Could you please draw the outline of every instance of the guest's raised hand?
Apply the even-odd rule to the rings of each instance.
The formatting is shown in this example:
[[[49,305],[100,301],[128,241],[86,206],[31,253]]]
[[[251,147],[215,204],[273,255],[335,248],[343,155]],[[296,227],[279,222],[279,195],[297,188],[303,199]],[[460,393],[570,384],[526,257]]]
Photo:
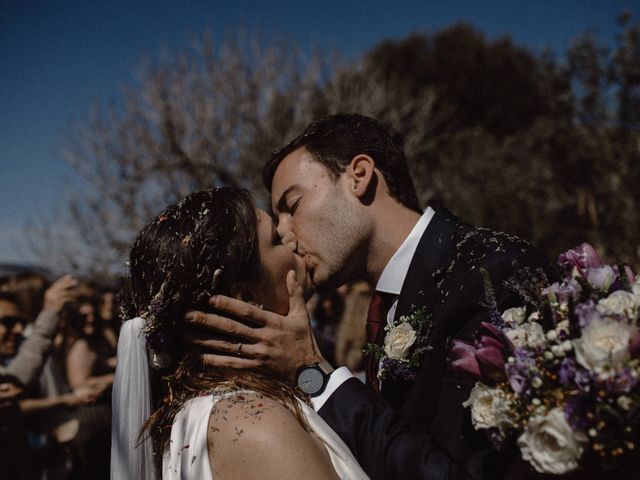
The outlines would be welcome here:
[[[87,387],[80,387],[71,392],[63,395],[63,403],[67,406],[73,407],[93,403],[97,400],[98,396],[91,388]]]
[[[199,311],[188,312],[185,319],[194,325],[232,336],[234,340],[214,338],[201,328],[189,336],[192,344],[209,351],[202,355],[202,361],[208,366],[247,369],[259,368],[293,381],[300,366],[318,362],[323,360],[313,336],[302,288],[296,280],[295,271],[289,271],[286,279],[289,296],[289,313],[285,316],[267,311],[245,302],[222,295],[213,296],[209,302],[219,313],[207,313]],[[242,322],[231,318],[231,316],[245,320]]]
[[[66,303],[73,300],[77,294],[75,288],[78,284],[78,281],[70,275],[66,275],[53,282],[51,286],[46,290],[44,298],[44,309],[58,313]]]
[[[8,382],[6,383],[0,383],[0,401],[10,400],[15,398],[22,393],[23,389],[20,387],[12,383]]]

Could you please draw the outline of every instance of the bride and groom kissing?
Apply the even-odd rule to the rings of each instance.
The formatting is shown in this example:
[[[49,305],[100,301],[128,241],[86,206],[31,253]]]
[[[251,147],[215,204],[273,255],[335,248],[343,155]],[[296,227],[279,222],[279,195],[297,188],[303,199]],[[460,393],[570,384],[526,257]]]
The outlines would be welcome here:
[[[113,407],[112,478],[179,478],[432,479],[521,478],[531,473],[513,450],[495,452],[483,434],[474,430],[468,409],[463,406],[474,383],[454,372],[447,362],[449,338],[468,339],[487,316],[482,268],[492,277],[497,302],[502,311],[518,301],[501,285],[517,268],[544,269],[552,279],[556,275],[545,259],[528,244],[512,236],[468,225],[444,209],[420,208],[403,152],[395,145],[388,131],[373,119],[355,114],[338,114],[311,123],[301,135],[273,154],[264,170],[265,185],[270,192],[275,225],[243,189],[220,188],[194,193],[152,219],[135,240],[130,257],[131,283],[129,316],[138,317],[125,323],[120,340]],[[367,327],[370,342],[385,346],[381,361],[369,358],[366,386],[343,367],[334,370],[318,353],[304,303],[315,289],[333,288],[356,279],[366,280],[375,290]],[[394,326],[408,316],[427,326],[390,339]],[[384,360],[410,357],[401,373],[389,371]]]

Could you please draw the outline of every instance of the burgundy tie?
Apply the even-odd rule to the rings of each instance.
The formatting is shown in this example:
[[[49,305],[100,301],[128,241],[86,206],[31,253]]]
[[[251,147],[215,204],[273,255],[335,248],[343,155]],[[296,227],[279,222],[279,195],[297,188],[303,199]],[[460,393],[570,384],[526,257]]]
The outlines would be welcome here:
[[[375,291],[372,297],[369,308],[366,327],[367,331],[367,342],[381,346],[384,339],[384,327],[386,323],[388,311],[393,302],[394,295]],[[371,386],[376,392],[379,391],[379,381],[377,377],[377,373],[379,361],[373,354],[368,354],[365,366],[367,385]]]

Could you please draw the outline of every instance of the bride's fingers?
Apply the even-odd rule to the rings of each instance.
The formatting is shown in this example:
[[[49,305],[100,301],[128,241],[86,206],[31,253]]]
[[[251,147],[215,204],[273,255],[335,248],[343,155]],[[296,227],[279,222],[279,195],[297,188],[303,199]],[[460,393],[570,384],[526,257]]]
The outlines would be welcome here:
[[[243,319],[251,321],[259,325],[265,325],[269,319],[268,314],[269,313],[256,306],[243,301],[222,295],[217,295],[209,298],[209,303],[218,310],[226,312]]]
[[[240,369],[251,369],[260,367],[262,364],[259,360],[246,358],[211,354],[204,354],[199,357],[204,365],[214,367],[224,367]]]
[[[216,330],[220,332],[244,339],[255,341],[259,339],[258,332],[254,329],[234,320],[215,314],[207,313],[196,311],[190,311],[185,316],[185,320],[190,323],[198,326]]]
[[[287,275],[286,279],[286,283],[289,295],[289,315],[290,315],[302,312],[306,312],[306,304],[304,298],[304,292],[302,286],[297,282],[296,273],[294,270],[290,270]]]

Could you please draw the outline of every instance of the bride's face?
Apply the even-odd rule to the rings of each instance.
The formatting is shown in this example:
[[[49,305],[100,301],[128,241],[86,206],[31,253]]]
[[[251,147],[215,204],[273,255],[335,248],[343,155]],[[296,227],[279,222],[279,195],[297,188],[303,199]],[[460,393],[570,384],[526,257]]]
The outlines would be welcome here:
[[[262,305],[264,309],[285,315],[289,309],[289,297],[286,282],[287,273],[291,270],[295,271],[297,279],[305,291],[305,300],[313,293],[310,280],[303,257],[299,256],[281,242],[280,237],[270,216],[264,211],[257,208],[257,226],[260,256],[262,265],[262,276],[260,285],[255,288],[253,292],[255,302]]]

